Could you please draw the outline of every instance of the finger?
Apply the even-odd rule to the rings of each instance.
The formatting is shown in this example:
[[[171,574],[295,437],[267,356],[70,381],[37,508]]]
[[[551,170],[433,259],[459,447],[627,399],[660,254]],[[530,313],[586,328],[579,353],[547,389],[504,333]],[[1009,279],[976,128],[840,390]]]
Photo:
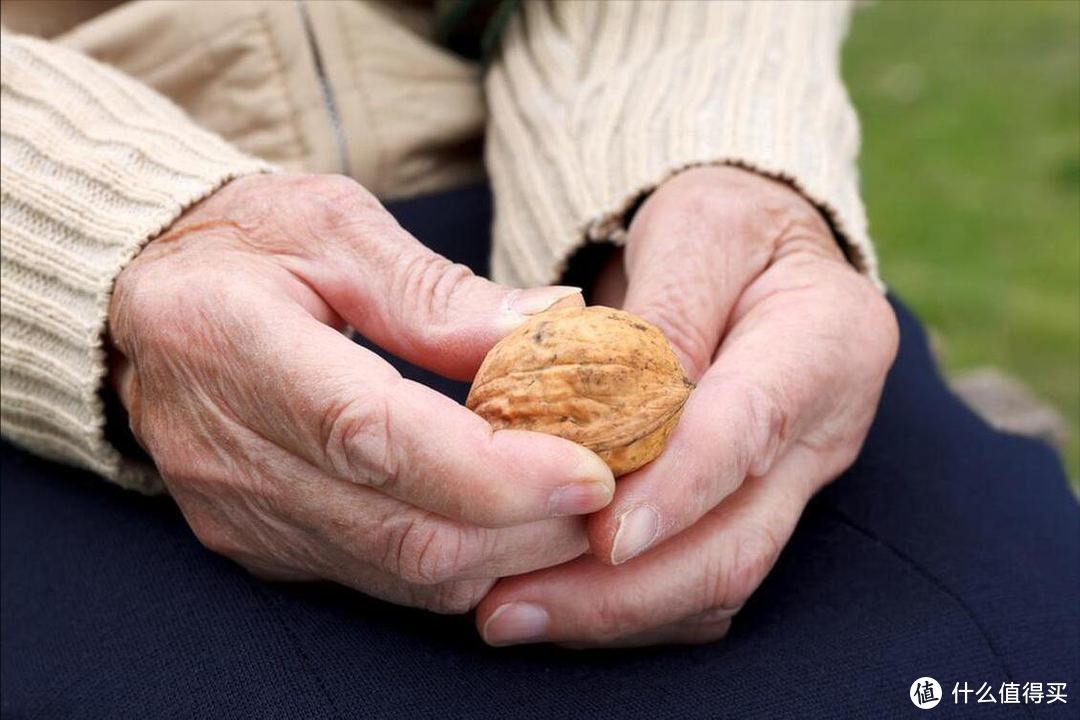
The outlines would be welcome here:
[[[283,307],[272,310],[275,328],[258,333],[240,356],[249,359],[228,401],[252,428],[336,478],[372,488],[410,504],[456,520],[488,526],[514,525],[550,517],[593,512],[608,503],[615,487],[610,468],[592,452],[574,443],[544,434],[510,430],[494,432],[485,421],[448,398],[420,384],[404,380],[382,359],[300,312]]]
[[[349,559],[328,566],[322,573],[324,579],[352,588],[372,597],[398,605],[420,608],[443,614],[460,614],[472,610],[483,598],[495,583],[495,578],[461,580],[455,579],[433,584],[409,582],[374,565]]]
[[[718,508],[688,530],[622,567],[610,567],[588,555],[562,566],[500,581],[477,609],[477,625],[486,641],[494,645],[547,641],[563,643],[607,643],[636,636],[683,621],[687,617],[717,607],[738,608],[759,585],[790,536],[807,499],[805,484],[796,481],[803,470],[799,457],[780,463],[772,474],[745,485]]]
[[[507,288],[474,275],[468,267],[454,263],[430,250],[404,230],[372,195],[344,179],[339,188],[320,200],[316,216],[321,217],[320,254],[314,258],[286,258],[282,260],[311,284],[343,319],[376,344],[402,358],[447,377],[470,380],[491,346],[533,315],[556,305],[584,305],[579,288],[558,286],[526,289]]]
[[[738,321],[722,344],[716,359],[691,395],[663,454],[644,469],[622,478],[614,501],[589,521],[593,552],[608,563],[620,564],[687,528],[737,488],[749,476],[760,476],[797,441],[817,444],[817,463],[805,481],[817,487],[851,463],[872,417],[887,363],[888,341],[872,348],[877,330],[862,320],[865,303],[884,302],[863,279],[841,264],[821,259],[818,270],[793,257],[774,266],[748,289],[734,313]]]
[[[296,582],[331,581],[353,589],[375,598],[399,605],[419,608],[443,614],[460,614],[472,610],[484,597],[496,581],[495,578],[455,580],[433,585],[426,585],[409,583],[367,563],[352,562],[335,564],[318,574],[308,570],[295,570],[281,567],[262,557],[232,557],[255,577],[268,582]]]
[[[726,635],[731,626],[733,617],[737,609],[715,608],[694,615],[681,621],[652,629],[639,633],[602,642],[558,643],[563,646],[572,649],[631,648],[664,645],[678,645],[705,644],[717,641]]]
[[[457,522],[412,507],[367,488],[331,481],[318,489],[306,488],[296,493],[292,503],[297,520],[310,529],[318,547],[334,548],[332,567],[372,566],[389,576],[413,585],[439,585],[454,581],[490,579],[532,571],[566,562],[581,555],[588,546],[583,524],[579,518],[559,518],[502,528],[484,528]]]
[[[386,598],[396,586],[443,586],[456,582],[488,580],[556,565],[580,556],[588,546],[581,518],[558,518],[506,528],[488,529],[456,522],[400,502],[377,491],[329,477],[315,466],[262,438],[252,437],[245,440],[245,464],[201,462],[202,488],[213,487],[210,493],[184,484],[170,486],[194,533],[207,548],[233,559],[260,576],[281,580],[330,578]]]
[[[458,614],[470,611],[481,601],[497,580],[492,578],[453,580],[437,584],[418,584],[407,582],[371,564],[353,560],[324,564],[325,569],[317,573],[307,568],[297,569],[283,567],[273,558],[240,555],[231,558],[260,580],[283,583],[329,581],[343,585],[375,598],[399,605],[419,608],[443,614]]]

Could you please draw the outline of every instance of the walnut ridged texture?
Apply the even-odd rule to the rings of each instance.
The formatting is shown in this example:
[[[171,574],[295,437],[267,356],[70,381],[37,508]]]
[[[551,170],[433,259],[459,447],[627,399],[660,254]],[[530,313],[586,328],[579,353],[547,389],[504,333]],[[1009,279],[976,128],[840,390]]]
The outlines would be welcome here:
[[[595,306],[584,308],[563,308],[540,313],[496,344],[489,352],[476,375],[466,405],[497,429],[518,429],[548,433],[576,442],[598,453],[617,477],[642,467],[660,454],[679,418],[694,384],[687,378],[670,344],[658,329],[635,315],[609,307]]]

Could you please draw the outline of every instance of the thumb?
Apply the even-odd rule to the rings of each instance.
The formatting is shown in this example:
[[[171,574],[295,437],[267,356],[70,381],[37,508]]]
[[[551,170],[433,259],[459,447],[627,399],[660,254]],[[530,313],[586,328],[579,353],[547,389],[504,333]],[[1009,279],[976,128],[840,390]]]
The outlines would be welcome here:
[[[551,286],[522,289],[507,287],[477,276],[466,266],[454,263],[422,246],[415,249],[416,257],[409,262],[395,266],[378,298],[356,317],[345,316],[346,321],[379,346],[419,366],[453,379],[471,379],[492,346],[532,316],[554,307],[585,306],[580,287]]]
[[[499,340],[530,317],[555,306],[585,305],[579,287],[555,286],[520,289],[506,287],[477,276],[471,270],[431,251],[397,224],[385,210],[377,232],[369,232],[345,242],[338,242],[311,279],[324,299],[342,319],[375,344],[405,360],[449,378],[471,380],[487,352]]]

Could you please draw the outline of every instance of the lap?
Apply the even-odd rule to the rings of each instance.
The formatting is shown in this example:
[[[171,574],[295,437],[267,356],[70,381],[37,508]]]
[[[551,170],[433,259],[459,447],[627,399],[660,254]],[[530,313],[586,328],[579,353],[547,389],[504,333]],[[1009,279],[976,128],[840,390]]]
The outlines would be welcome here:
[[[104,485],[96,478],[31,457],[5,444],[2,455],[2,662],[0,676],[3,714],[20,717],[588,717],[679,717],[842,715],[878,718],[915,710],[906,697],[914,678],[932,675],[949,691],[953,683],[1066,682],[1077,688],[1080,515],[1055,456],[1040,444],[991,431],[947,391],[936,372],[917,321],[900,306],[902,346],[865,448],[854,467],[814,500],[771,576],[739,616],[728,639],[705,647],[579,652],[543,647],[489,649],[478,640],[468,617],[440,617],[383,603],[328,585],[264,584],[200,547],[169,500],[145,498]],[[444,253],[484,270],[485,245],[440,244],[440,238],[484,237],[489,209],[484,191],[473,190],[396,207],[405,226]],[[1019,707],[983,705],[977,716],[1019,716]],[[439,383],[440,390],[461,397],[462,385]]]

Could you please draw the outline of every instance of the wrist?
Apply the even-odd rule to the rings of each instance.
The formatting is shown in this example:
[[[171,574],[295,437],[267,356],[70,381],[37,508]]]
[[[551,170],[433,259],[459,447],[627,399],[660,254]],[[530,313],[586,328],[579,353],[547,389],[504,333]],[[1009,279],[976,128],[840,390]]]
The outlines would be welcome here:
[[[733,165],[712,164],[694,166],[676,173],[664,181],[637,206],[637,210],[645,210],[652,204],[662,203],[668,196],[684,196],[708,206],[724,203],[726,208],[747,212],[754,212],[769,207],[789,207],[798,211],[820,215],[815,205],[793,186],[781,180],[754,170]]]
[[[695,226],[700,225],[713,229],[711,235],[719,240],[722,235],[741,237],[747,242],[775,250],[782,244],[793,239],[806,240],[837,258],[843,257],[843,249],[827,218],[813,202],[788,183],[749,169],[728,165],[704,165],[689,168],[670,177],[641,202],[628,226],[627,247],[632,252],[635,239],[651,233],[665,232],[675,237],[681,230],[696,232]]]

